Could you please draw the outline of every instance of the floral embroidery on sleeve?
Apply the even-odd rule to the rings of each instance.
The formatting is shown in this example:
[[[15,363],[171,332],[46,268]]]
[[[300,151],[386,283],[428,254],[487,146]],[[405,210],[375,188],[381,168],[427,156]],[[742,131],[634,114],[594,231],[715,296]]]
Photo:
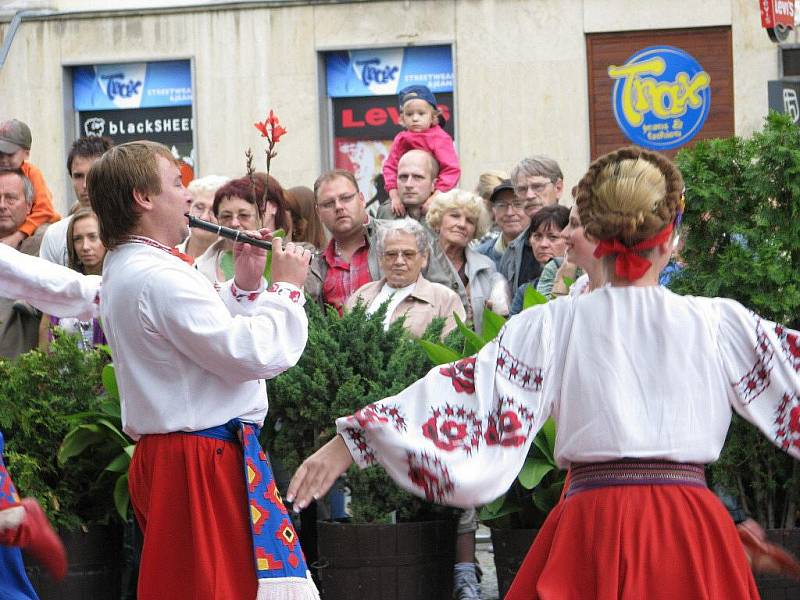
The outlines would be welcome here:
[[[784,355],[787,359],[792,367],[796,372],[800,371],[800,339],[797,334],[792,332],[781,325],[776,325],[775,332],[780,341]]]
[[[543,377],[543,372],[541,368],[528,366],[519,359],[512,355],[506,347],[499,345],[499,350],[497,360],[497,372],[509,381],[528,391],[539,391],[542,389]]]
[[[762,323],[759,318],[756,327],[756,345],[754,349],[755,362],[751,369],[736,382],[732,384],[744,404],[748,404],[760,396],[769,386],[774,352],[765,333],[762,328]]]
[[[267,291],[282,296],[286,297],[291,301],[302,306],[305,304],[305,298],[303,292],[295,286],[280,282],[276,282],[269,287]]]
[[[776,411],[777,416],[775,420],[775,424],[777,428],[776,435],[776,443],[785,450],[789,450],[792,447],[800,449],[800,397],[796,394],[785,393]]]
[[[425,452],[407,452],[408,476],[412,483],[423,491],[427,500],[433,502],[441,502],[454,491],[454,486],[447,468],[436,455],[430,455]]]
[[[441,375],[451,378],[453,387],[457,393],[464,393],[471,394],[475,392],[475,357],[467,357],[439,369]]]
[[[235,283],[231,283],[231,293],[235,300],[240,303],[244,301],[254,302],[260,295],[261,291],[244,291],[240,290],[236,287]]]

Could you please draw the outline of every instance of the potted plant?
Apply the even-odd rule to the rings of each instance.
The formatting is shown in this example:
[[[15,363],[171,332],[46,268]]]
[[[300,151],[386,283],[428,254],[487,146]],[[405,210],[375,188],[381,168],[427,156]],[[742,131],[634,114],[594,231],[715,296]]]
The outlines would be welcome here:
[[[351,414],[367,404],[397,393],[424,375],[431,366],[422,348],[408,337],[399,320],[383,331],[384,308],[368,316],[363,305],[340,317],[333,309],[322,310],[316,303],[308,302],[309,340],[298,365],[269,382],[270,408],[262,442],[270,449],[273,463],[280,462],[286,471],[293,472],[305,458],[336,434],[334,422],[337,417]],[[454,521],[450,510],[427,503],[399,489],[381,469],[360,470],[353,466],[345,476],[345,484],[350,492],[351,523],[321,522],[314,541],[315,518],[303,520],[300,536],[307,558],[315,567],[323,597],[331,599],[345,597],[358,588],[362,598],[398,599],[405,598],[448,599],[451,592],[455,537]],[[442,320],[428,328],[426,339],[437,339],[443,326]]]
[[[507,492],[482,508],[479,513],[479,519],[490,527],[500,596],[502,598],[508,590],[539,528],[560,498],[567,473],[557,467],[554,456],[556,427],[553,420],[549,418],[535,437],[521,470]],[[495,337],[505,323],[505,319],[486,309],[484,314],[482,335],[477,334],[458,319],[458,327],[464,338],[463,348],[450,344],[439,344],[423,340],[419,341],[434,364],[444,364],[474,354]],[[526,289],[523,305],[524,309],[548,302],[546,297],[530,287]]]
[[[91,456],[80,456],[65,466],[54,460],[63,439],[72,426],[69,415],[100,409],[101,371],[109,359],[107,352],[100,350],[82,351],[70,336],[56,336],[48,353],[34,350],[11,360],[0,360],[0,425],[7,440],[5,460],[18,488],[23,495],[36,497],[64,539],[70,560],[68,579],[57,586],[40,572],[38,566],[30,565],[29,574],[41,598],[55,598],[66,592],[97,597],[107,597],[119,594],[119,557],[121,528],[113,504],[113,478],[99,476],[102,468],[113,456],[100,451]]]
[[[738,137],[698,142],[693,148],[681,151],[676,158],[686,184],[686,210],[684,218],[688,231],[682,257],[686,264],[670,286],[679,293],[733,298],[769,319],[797,329],[800,322],[800,180],[800,130],[788,116],[770,113],[762,130],[746,140]],[[755,428],[735,415],[721,458],[708,469],[711,481],[739,498],[745,510],[766,529],[770,538],[800,556],[800,464],[776,447]],[[771,597],[800,597],[800,584],[773,577],[756,577],[761,591]]]

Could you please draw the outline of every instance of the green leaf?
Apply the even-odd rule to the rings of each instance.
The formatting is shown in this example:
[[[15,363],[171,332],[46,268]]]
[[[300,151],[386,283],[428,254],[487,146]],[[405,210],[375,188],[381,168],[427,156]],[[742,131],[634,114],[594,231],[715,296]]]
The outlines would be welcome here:
[[[127,472],[129,466],[131,461],[131,457],[126,452],[122,452],[122,453],[112,460],[105,468],[106,471],[121,473],[122,472]]]
[[[523,298],[523,310],[534,306],[547,303],[548,301],[547,297],[542,294],[535,289],[534,286],[531,285],[526,287]]]
[[[267,253],[264,272],[263,276],[269,283],[271,274],[271,267],[272,251],[268,249]],[[273,238],[285,238],[286,234],[285,230],[281,229],[277,229],[273,234]]]
[[[519,511],[521,507],[517,501],[509,496],[505,495],[490,503],[481,508],[478,516],[481,521],[491,521]],[[492,509],[496,506],[496,509]]]
[[[527,489],[532,489],[536,487],[546,475],[555,468],[550,462],[534,457],[527,457],[518,477],[519,482]]]
[[[103,367],[101,378],[103,386],[109,398],[114,399],[118,405],[119,403],[119,393],[113,364],[108,364]]]
[[[555,423],[552,418],[548,418],[534,439],[534,445],[540,450],[542,454],[549,462],[551,464],[555,466],[554,451],[555,447],[556,429]]]
[[[101,418],[97,420],[98,425],[105,427],[106,431],[112,435],[123,447],[127,446],[129,442],[128,438],[121,432],[119,427],[105,418]]]
[[[470,356],[477,353],[486,343],[485,341],[462,321],[458,314],[454,314],[458,329],[463,335],[465,340],[464,355],[466,356]]]
[[[131,444],[131,445],[125,447],[123,450],[132,458],[134,453],[135,448],[135,444]]]
[[[235,274],[235,270],[234,259],[232,251],[226,251],[221,254],[220,259],[220,269],[222,272],[225,280],[229,280],[233,278]]]
[[[103,441],[106,437],[99,426],[91,424],[85,424],[77,427],[68,432],[63,441],[57,453],[57,459],[59,463],[63,465],[68,459],[80,454],[89,446]]]
[[[420,339],[415,341],[424,349],[430,360],[435,365],[440,365],[454,362],[462,358],[458,352],[444,345],[435,343],[425,340]]]
[[[565,286],[568,291],[575,282],[574,279],[568,277],[564,277],[563,280]]]
[[[126,521],[128,517],[130,498],[128,487],[128,475],[127,472],[118,478],[114,487],[113,496],[116,509],[121,518]]]
[[[483,315],[483,329],[482,336],[485,344],[492,341],[498,334],[506,322],[506,318],[493,312],[487,308],[484,308]]]

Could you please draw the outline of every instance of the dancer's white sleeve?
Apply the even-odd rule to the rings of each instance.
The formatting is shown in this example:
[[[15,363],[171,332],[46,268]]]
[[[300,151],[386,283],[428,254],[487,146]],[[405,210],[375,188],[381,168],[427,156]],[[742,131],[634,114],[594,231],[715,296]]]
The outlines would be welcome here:
[[[0,244],[0,297],[24,300],[48,314],[59,317],[74,317],[85,319],[97,316],[101,278],[97,276],[86,276],[66,267],[52,263],[41,258],[27,255],[4,244]]]
[[[511,320],[496,337],[476,355],[433,368],[425,377],[396,395],[367,406],[351,416],[337,419],[337,427],[355,460],[362,468],[377,461],[399,485],[436,503],[467,507],[484,504],[502,495],[508,488],[524,463],[531,442],[550,414],[551,407],[543,393],[548,375],[550,358],[550,321],[546,310],[530,310]]]

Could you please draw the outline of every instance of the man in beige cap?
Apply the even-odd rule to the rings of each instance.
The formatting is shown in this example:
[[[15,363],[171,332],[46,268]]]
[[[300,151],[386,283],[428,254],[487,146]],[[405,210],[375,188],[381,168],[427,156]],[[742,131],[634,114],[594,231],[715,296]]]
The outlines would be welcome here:
[[[41,226],[46,223],[53,223],[61,219],[53,207],[51,193],[40,170],[28,161],[32,140],[31,131],[26,124],[16,119],[10,119],[0,123],[0,170],[19,170],[32,182],[34,191],[33,203],[30,212],[23,224],[10,235],[0,238],[0,243],[4,243],[16,248],[24,240],[32,235]]]

